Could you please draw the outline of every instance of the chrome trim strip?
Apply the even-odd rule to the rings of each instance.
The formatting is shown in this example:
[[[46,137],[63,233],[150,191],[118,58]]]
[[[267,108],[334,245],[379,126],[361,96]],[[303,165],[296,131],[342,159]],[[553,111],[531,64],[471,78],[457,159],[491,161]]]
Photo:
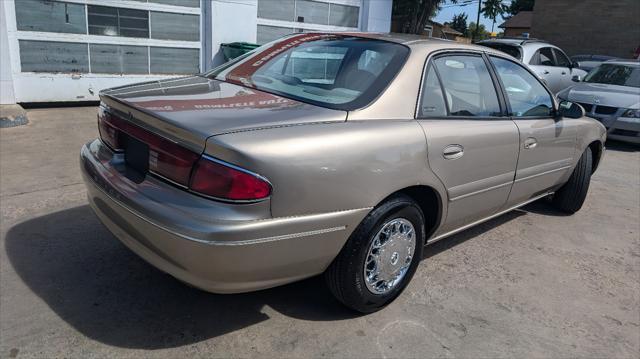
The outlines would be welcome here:
[[[461,199],[480,194],[485,192],[512,185],[512,181],[486,188],[473,192],[462,195],[452,198],[449,199],[449,202],[453,202],[457,200]]]
[[[562,167],[550,170],[532,175],[526,177],[520,178],[515,180],[514,183],[517,183],[535,178],[541,176],[546,175],[551,173],[568,169],[572,166],[568,165]]]
[[[259,238],[257,239],[234,241],[217,241],[212,244],[226,246],[231,246],[246,245],[263,243],[282,240],[292,239],[310,236],[314,235],[323,234],[345,230],[346,226],[341,226],[322,229],[290,234]]]
[[[485,218],[476,221],[466,225],[443,234],[437,236],[431,239],[427,240],[427,244],[431,244],[445,238],[482,223],[497,217],[530,203],[547,196],[554,192],[549,192],[544,194],[537,196],[525,201],[520,204],[513,206],[503,211],[494,214]]]

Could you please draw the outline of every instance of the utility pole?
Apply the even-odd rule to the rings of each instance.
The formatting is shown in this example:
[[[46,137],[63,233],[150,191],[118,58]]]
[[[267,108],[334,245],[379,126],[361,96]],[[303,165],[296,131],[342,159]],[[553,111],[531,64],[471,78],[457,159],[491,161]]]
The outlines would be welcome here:
[[[472,38],[472,42],[474,42],[475,44],[476,39],[479,29],[479,23],[481,8],[482,0],[479,0],[478,3],[478,9],[476,25]]]

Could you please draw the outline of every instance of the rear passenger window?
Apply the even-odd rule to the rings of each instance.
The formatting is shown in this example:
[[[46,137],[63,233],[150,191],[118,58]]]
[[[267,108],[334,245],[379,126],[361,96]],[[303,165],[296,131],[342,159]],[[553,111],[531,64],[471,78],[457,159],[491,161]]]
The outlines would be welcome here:
[[[555,66],[555,63],[553,59],[552,48],[548,47],[545,47],[538,50],[537,54],[538,55],[533,57],[533,59],[537,59],[536,63],[531,63],[534,65],[551,66]]]
[[[429,64],[429,66],[422,91],[420,108],[419,109],[419,117],[442,117],[447,115],[444,99],[441,87],[433,66]]]
[[[513,117],[543,117],[550,116],[553,112],[553,102],[549,93],[536,77],[519,65],[511,61],[493,56],[490,58],[505,89]]]
[[[487,117],[500,116],[501,112],[496,91],[491,77],[484,61],[482,57],[470,55],[455,55],[436,58],[434,62],[441,79],[444,91],[446,102],[451,116],[468,116]]]

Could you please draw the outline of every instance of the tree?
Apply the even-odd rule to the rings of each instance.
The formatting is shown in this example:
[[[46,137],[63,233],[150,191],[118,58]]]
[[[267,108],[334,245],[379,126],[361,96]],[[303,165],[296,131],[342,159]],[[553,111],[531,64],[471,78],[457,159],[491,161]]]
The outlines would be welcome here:
[[[535,1],[536,0],[513,0],[509,5],[505,7],[505,12],[510,16],[512,16],[516,14],[521,11],[532,11],[534,7]]]
[[[398,21],[402,24],[400,32],[416,34],[420,34],[424,29],[429,19],[435,15],[445,0],[393,0],[392,11],[394,20]],[[457,0],[451,0],[451,3],[457,3]]]
[[[484,4],[483,8],[481,9],[481,13],[486,17],[492,19],[492,25],[491,32],[493,32],[495,23],[497,17],[505,13],[506,10],[504,5],[502,4],[502,0],[484,0],[483,4]]]
[[[465,13],[455,14],[450,25],[452,28],[464,34],[467,32],[467,21],[468,15]]]
[[[483,24],[479,24],[481,25],[477,28],[477,33],[476,40],[482,40],[486,39],[490,37],[490,33],[488,32]],[[476,24],[475,22],[471,22],[468,27],[467,31],[466,36],[471,38],[475,32],[476,30]]]

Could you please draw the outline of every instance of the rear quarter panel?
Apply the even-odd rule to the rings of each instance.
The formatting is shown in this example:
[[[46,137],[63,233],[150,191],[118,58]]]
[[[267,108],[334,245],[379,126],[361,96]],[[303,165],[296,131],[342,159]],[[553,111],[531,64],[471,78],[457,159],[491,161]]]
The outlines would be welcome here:
[[[381,120],[377,121],[355,121],[292,126],[234,133],[211,137],[208,141],[205,152],[212,156],[237,165],[264,176],[273,184],[271,207],[273,217],[280,217],[373,207],[391,194],[401,189],[416,185],[425,185],[434,188],[446,202],[445,192],[440,181],[428,170],[426,142],[423,132],[417,121]]]

